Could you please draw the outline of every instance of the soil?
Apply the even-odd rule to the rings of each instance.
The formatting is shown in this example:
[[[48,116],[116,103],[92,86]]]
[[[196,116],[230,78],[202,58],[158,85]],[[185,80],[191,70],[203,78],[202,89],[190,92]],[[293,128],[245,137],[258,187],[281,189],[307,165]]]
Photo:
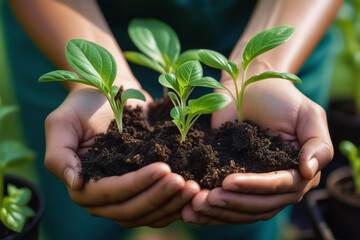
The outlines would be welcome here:
[[[349,202],[356,203],[354,204],[360,206],[360,192],[357,192],[355,186],[355,184],[352,178],[350,177],[342,179],[334,185],[334,191],[338,192],[338,196],[342,196],[342,198],[347,200]]]
[[[146,119],[142,113],[141,109],[125,107],[123,119],[124,130],[123,134],[119,134],[115,121],[111,123],[107,132],[96,136],[94,145],[85,155],[81,156],[82,169],[81,174],[86,182],[110,176],[119,176],[129,172],[137,170],[153,162],[165,162],[171,167],[172,171],[181,175],[186,180],[196,180],[202,188],[212,189],[220,186],[224,178],[231,173],[238,173],[251,172],[258,173],[289,169],[298,169],[299,164],[298,153],[292,146],[283,142],[280,136],[270,137],[261,129],[250,121],[226,123],[217,130],[211,130],[209,116],[200,117],[198,121],[189,131],[185,142],[181,142],[180,134],[176,126],[171,122],[169,114],[172,107],[169,99],[165,98],[157,101],[151,106]]]

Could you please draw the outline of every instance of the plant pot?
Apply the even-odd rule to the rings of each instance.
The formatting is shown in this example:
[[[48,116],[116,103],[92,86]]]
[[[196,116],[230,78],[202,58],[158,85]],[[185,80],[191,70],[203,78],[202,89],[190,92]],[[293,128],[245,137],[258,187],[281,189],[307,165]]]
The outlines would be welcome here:
[[[344,186],[349,189],[353,184],[351,172],[351,167],[345,167],[334,170],[329,176],[326,182],[326,189],[322,190],[315,190],[308,194],[307,199],[307,203],[314,223],[315,233],[315,239],[324,239],[328,240],[337,239],[360,239],[360,230],[359,226],[360,218],[360,198],[343,192],[342,190]]]
[[[330,103],[328,120],[329,124],[329,130],[334,147],[334,160],[336,161],[349,162],[340,152],[338,146],[342,140],[349,140],[353,142],[356,146],[360,146],[360,116],[355,114],[355,102],[351,99],[340,99],[342,100],[337,100]]]
[[[19,188],[25,187],[30,189],[32,193],[32,197],[30,201],[28,206],[30,206],[36,213],[35,217],[29,219],[21,233],[16,233],[14,232],[6,237],[0,240],[34,240],[38,239],[39,225],[41,219],[43,215],[45,208],[45,202],[43,197],[39,189],[34,184],[30,182],[25,179],[15,176],[10,175],[6,175],[4,181],[6,187],[9,183],[14,185]]]

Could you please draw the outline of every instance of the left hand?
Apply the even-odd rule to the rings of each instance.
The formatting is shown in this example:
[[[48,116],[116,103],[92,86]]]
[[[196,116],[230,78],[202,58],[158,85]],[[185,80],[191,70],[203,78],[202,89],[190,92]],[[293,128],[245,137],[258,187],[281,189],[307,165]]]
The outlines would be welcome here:
[[[246,224],[271,218],[288,205],[299,202],[305,193],[319,184],[321,169],[330,162],[333,156],[333,148],[328,131],[325,111],[318,105],[299,92],[291,82],[275,79],[270,79],[249,85],[245,92],[243,107],[243,114],[244,118],[252,121],[264,128],[270,128],[269,134],[281,135],[285,141],[292,143],[295,147],[300,148],[300,172],[296,170],[286,170],[261,174],[247,173],[230,174],[223,182],[222,187],[211,190],[203,190],[194,197],[192,203],[184,208],[182,214],[184,220],[199,224],[217,225],[226,224]],[[213,126],[217,126],[226,121],[233,121],[237,115],[233,105],[213,114]]]

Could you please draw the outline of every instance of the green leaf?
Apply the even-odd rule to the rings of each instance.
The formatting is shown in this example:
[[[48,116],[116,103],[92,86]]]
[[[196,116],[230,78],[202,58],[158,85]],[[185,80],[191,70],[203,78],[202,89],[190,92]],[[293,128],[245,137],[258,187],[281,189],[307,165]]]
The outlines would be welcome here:
[[[166,72],[164,68],[158,63],[150,58],[142,54],[137,52],[127,51],[128,52],[124,52],[124,55],[128,61],[132,62],[139,65],[147,67],[153,70],[161,73],[165,73]]]
[[[342,141],[341,141],[339,145],[339,148],[342,154],[350,160],[355,159],[357,158],[358,154],[358,150],[356,146],[350,141],[346,140]]]
[[[5,226],[13,231],[17,232],[21,232],[23,229],[28,218],[31,217],[35,216],[35,212],[30,208],[26,206],[20,206],[15,203],[9,201],[9,200],[8,196],[4,198],[3,204],[0,208],[0,217],[1,221]]]
[[[119,87],[115,86],[112,86],[111,89],[110,94],[111,98],[115,98],[115,97],[119,91]]]
[[[300,84],[302,83],[301,79],[295,75],[290,73],[281,73],[269,71],[268,71],[257,75],[256,75],[250,78],[245,82],[244,87],[245,87],[251,83],[271,78],[279,78],[292,81]]]
[[[254,36],[248,43],[245,48],[243,53],[242,66],[243,69],[246,69],[249,64],[253,59],[259,55],[272,49],[287,41],[295,32],[295,28],[290,26],[280,26],[272,28],[262,31]]]
[[[165,87],[175,90],[177,92],[179,92],[180,91],[178,81],[177,83],[177,79],[175,75],[171,73],[167,73],[159,76],[159,83]]]
[[[123,104],[129,99],[136,99],[144,101],[146,101],[146,99],[142,92],[138,91],[140,90],[132,89],[126,89],[121,95],[121,101]]]
[[[179,40],[176,34],[172,28],[168,25],[160,21],[153,19],[135,19],[130,22],[128,30],[130,38],[138,49],[147,56],[161,64],[165,67],[166,65],[166,61],[164,58],[165,54],[168,58],[170,63],[173,64],[179,56],[180,52],[180,45]]]
[[[183,88],[189,86],[189,83],[196,80],[201,79],[203,76],[203,70],[201,65],[200,62],[195,60],[196,61],[190,61],[186,62],[179,67],[176,73],[176,78],[181,88]]]
[[[0,160],[2,161],[1,165],[4,167],[8,167],[17,166],[21,164],[31,162],[35,157],[35,153],[30,149],[25,146],[19,142],[12,140],[5,140],[1,142],[0,143]]]
[[[200,60],[198,54],[199,50],[197,49],[191,49],[193,50],[188,50],[182,53],[176,61],[173,66],[174,73],[178,68],[179,66],[188,61],[193,60]]]
[[[104,90],[105,88],[109,91],[115,79],[117,72],[117,65],[113,57],[106,49],[99,45],[89,41],[81,39],[71,39],[66,46],[65,53],[67,59],[70,65],[81,75],[88,80],[95,86],[100,89]]]
[[[211,93],[194,100],[190,100],[189,103],[190,113],[191,115],[204,114],[209,114],[217,111],[221,109],[227,105],[231,102],[231,98],[228,96],[224,94],[216,93]]]
[[[7,188],[8,192],[8,201],[12,203],[15,203],[20,206],[24,206],[28,204],[31,199],[32,193],[30,189],[26,188],[18,188],[15,186],[11,184],[8,184]]]
[[[80,83],[96,87],[93,83],[86,79],[82,78],[75,73],[73,72],[62,70],[57,70],[45,74],[41,76],[38,80],[40,82],[60,81],[67,81]]]
[[[0,104],[0,121],[6,116],[14,112],[18,111],[19,108],[16,106],[1,106]]]
[[[236,63],[232,62],[229,61],[228,63],[230,66],[229,72],[228,72],[234,80],[236,80],[239,74],[239,69]]]
[[[184,113],[182,113],[181,108],[180,106],[176,106],[172,108],[170,112],[170,116],[174,119],[180,122],[182,122],[182,114],[185,114],[185,116],[190,113],[190,108],[188,106],[184,107],[184,110],[183,108]]]
[[[180,101],[178,97],[175,93],[169,91],[168,94],[174,105],[174,106],[178,106],[180,105]]]
[[[219,69],[227,71],[230,74],[232,71],[232,67],[229,63],[227,58],[223,55],[213,50],[202,49],[198,51],[198,55],[201,62],[208,66]]]
[[[210,77],[202,77],[204,78],[192,80],[189,84],[190,86],[197,87],[202,87],[213,88],[226,90],[226,88],[216,80],[214,78]]]

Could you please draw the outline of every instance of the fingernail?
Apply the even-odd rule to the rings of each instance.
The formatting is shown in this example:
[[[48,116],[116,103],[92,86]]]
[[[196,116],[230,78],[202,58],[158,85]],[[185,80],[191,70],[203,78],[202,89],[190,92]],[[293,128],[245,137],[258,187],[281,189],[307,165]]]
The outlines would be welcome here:
[[[226,188],[226,190],[231,191],[239,191],[240,189],[238,185],[232,184],[230,185]]]
[[[214,203],[213,205],[220,207],[225,207],[226,206],[226,202],[222,200],[219,200],[215,202]]]
[[[67,168],[64,173],[64,176],[66,184],[72,189],[72,187],[75,177],[75,171],[71,168]]]
[[[316,158],[313,158],[309,160],[309,166],[312,171],[312,177],[314,177],[318,170],[319,166],[319,164]]]

